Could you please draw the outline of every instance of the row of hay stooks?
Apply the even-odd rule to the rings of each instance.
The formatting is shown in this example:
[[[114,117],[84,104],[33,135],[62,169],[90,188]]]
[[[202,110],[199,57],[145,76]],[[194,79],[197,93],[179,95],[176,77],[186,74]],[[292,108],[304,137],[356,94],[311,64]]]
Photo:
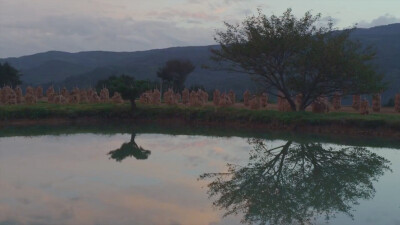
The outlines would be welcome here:
[[[111,97],[107,88],[103,88],[99,93],[92,89],[84,89],[74,88],[69,92],[65,87],[57,92],[50,86],[44,94],[43,87],[27,87],[24,96],[21,87],[13,88],[6,86],[0,89],[0,104],[6,105],[26,103],[27,104],[33,104],[39,101],[46,101],[50,103],[61,104],[98,103],[110,102],[119,104],[124,102],[121,95],[117,92]],[[170,89],[164,93],[163,98],[164,104],[171,105],[183,104],[189,106],[199,107],[207,104],[209,97],[208,93],[200,89],[196,91],[192,90],[184,89],[181,94]],[[311,111],[319,113],[327,112],[332,108],[335,110],[341,110],[341,94],[335,94],[330,101],[325,97],[318,97],[311,105]],[[243,95],[244,106],[254,110],[267,108],[268,102],[268,95],[264,93],[258,95],[252,94],[246,90]],[[232,90],[227,93],[214,90],[212,101],[215,106],[225,107],[235,105],[236,101],[236,95]],[[161,95],[160,90],[156,89],[145,92],[140,95],[139,102],[143,104],[147,104],[156,105],[161,104]],[[369,101],[361,98],[361,95],[353,95],[353,102],[352,107],[362,114],[368,114],[370,109]],[[291,111],[290,103],[282,96],[278,94],[277,103],[277,109],[280,111]],[[372,112],[380,112],[381,108],[381,97],[378,93],[372,96]],[[400,113],[400,94],[395,95],[395,111]],[[294,99],[297,106],[301,104],[303,95],[299,94]]]
[[[0,103],[4,105],[21,104],[21,103],[30,104],[34,104],[39,101],[46,101],[50,103],[61,104],[68,104],[91,103],[101,103],[110,102],[119,104],[123,102],[122,96],[117,92],[110,98],[109,92],[107,88],[102,89],[99,94],[93,89],[81,90],[79,88],[75,88],[69,92],[65,87],[59,91],[57,93],[51,85],[44,94],[43,87],[38,87],[34,88],[30,86],[26,88],[25,94],[24,96],[22,90],[19,86],[14,89],[10,87],[6,86],[0,89]]]
[[[190,91],[187,89],[183,89],[182,94],[174,92],[172,89],[170,89],[164,93],[163,98],[165,104],[172,105],[182,104],[190,106],[202,106],[208,103],[209,96],[208,93],[202,90]],[[311,105],[312,112],[321,113],[329,112],[331,107],[335,110],[339,110],[342,108],[341,101],[341,96],[338,92],[329,101],[327,97],[318,97]],[[244,106],[254,110],[266,108],[268,104],[268,96],[265,92],[260,95],[251,94],[248,90],[244,92],[243,97]],[[225,107],[234,105],[236,102],[236,95],[232,90],[227,93],[222,93],[218,90],[214,90],[212,99],[215,106]],[[140,103],[145,104],[156,105],[161,104],[161,94],[159,90],[155,89],[156,90],[150,90],[142,94],[139,99]],[[370,110],[369,101],[361,98],[361,95],[354,95],[352,107],[362,114],[368,114]],[[292,111],[289,102],[283,96],[278,94],[277,103],[277,109],[280,111]],[[381,94],[374,94],[372,97],[372,110],[375,112],[380,112],[381,108]],[[395,111],[400,113],[400,94],[395,95]],[[300,94],[294,98],[297,107],[299,107],[302,101],[302,95]]]

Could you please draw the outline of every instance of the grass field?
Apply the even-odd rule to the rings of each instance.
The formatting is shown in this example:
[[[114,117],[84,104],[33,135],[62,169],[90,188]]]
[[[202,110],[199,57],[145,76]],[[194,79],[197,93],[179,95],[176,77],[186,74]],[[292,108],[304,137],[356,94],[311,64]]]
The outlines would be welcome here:
[[[357,113],[347,112],[332,112],[324,114],[318,114],[310,112],[280,112],[273,109],[265,110],[251,110],[240,107],[217,108],[210,105],[202,107],[170,106],[162,105],[158,106],[138,105],[137,109],[132,113],[129,103],[119,105],[110,103],[98,104],[87,104],[65,105],[49,104],[44,102],[31,105],[22,105],[0,106],[0,120],[31,119],[60,118],[79,118],[92,117],[114,119],[168,119],[173,118],[182,119],[186,121],[221,122],[258,123],[266,123],[277,122],[281,124],[294,125],[328,125],[337,124],[341,125],[372,128],[377,126],[381,127],[383,126],[393,128],[400,129],[400,114],[388,113],[374,113],[367,115],[361,115]]]

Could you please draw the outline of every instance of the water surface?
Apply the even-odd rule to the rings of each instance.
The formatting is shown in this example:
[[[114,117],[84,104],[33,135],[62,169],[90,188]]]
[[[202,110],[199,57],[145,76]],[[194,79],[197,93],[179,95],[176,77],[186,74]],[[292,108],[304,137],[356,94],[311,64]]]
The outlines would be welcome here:
[[[0,224],[245,224],[400,224],[400,151],[394,145],[369,147],[360,145],[361,141],[357,141],[357,146],[312,138],[296,139],[274,135],[259,137],[238,135],[212,136],[180,132],[153,132],[119,132],[114,130],[106,134],[87,132],[60,132],[56,135],[45,133],[3,135],[0,140]]]

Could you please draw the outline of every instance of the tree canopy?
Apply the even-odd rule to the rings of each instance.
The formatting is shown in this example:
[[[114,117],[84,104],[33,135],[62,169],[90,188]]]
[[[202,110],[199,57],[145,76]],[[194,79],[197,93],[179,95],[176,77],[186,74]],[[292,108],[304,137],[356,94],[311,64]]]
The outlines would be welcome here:
[[[116,92],[119,92],[124,99],[130,100],[133,108],[136,108],[135,99],[142,93],[149,90],[156,88],[157,84],[154,82],[149,81],[137,80],[133,77],[125,75],[119,76],[111,76],[105,80],[101,80],[97,82],[96,87],[97,90],[100,90],[105,87],[108,89],[110,94],[112,95]]]
[[[188,76],[195,68],[195,66],[188,60],[180,60],[174,59],[176,60],[171,60],[167,61],[165,65],[159,69],[158,73],[157,71],[157,76],[162,79],[163,83],[171,87],[176,91],[181,92],[184,88],[184,84]]]
[[[0,85],[3,86],[8,85],[12,87],[14,87],[21,84],[22,83],[20,79],[21,75],[19,71],[6,62],[4,64],[0,63]]]
[[[126,143],[123,143],[121,147],[118,149],[109,152],[108,155],[110,155],[110,158],[114,159],[118,162],[122,162],[125,158],[129,157],[133,157],[137,159],[138,160],[145,160],[150,156],[151,152],[150,150],[145,150],[135,142],[136,133],[132,133],[130,142]]]
[[[350,40],[350,35],[354,28],[341,31],[334,29],[332,23],[322,24],[320,14],[313,16],[309,11],[301,18],[297,19],[292,13],[290,8],[280,17],[273,15],[268,17],[259,11],[258,15],[248,17],[241,24],[233,25],[225,22],[226,30],[217,32],[215,39],[221,48],[212,50],[212,58],[219,63],[221,69],[245,73],[249,74],[258,84],[262,85],[266,92],[286,98],[294,111],[297,109],[293,98],[298,94],[304,96],[298,110],[303,110],[316,99],[324,96],[329,97],[337,93],[344,95],[382,92],[385,86],[382,82],[383,76],[376,72],[371,62],[375,55],[374,50],[370,47],[364,47],[357,41]]]

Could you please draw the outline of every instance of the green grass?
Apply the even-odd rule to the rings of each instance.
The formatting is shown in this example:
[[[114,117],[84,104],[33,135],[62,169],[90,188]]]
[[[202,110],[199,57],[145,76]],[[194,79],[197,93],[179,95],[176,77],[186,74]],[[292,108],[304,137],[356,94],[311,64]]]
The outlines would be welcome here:
[[[241,108],[216,108],[212,106],[202,107],[197,108],[193,107],[177,106],[150,106],[138,104],[137,110],[132,112],[129,104],[118,105],[109,103],[99,104],[58,105],[58,104],[39,103],[32,105],[22,105],[0,106],[0,120],[25,119],[62,118],[75,118],[94,117],[114,119],[167,119],[176,118],[188,121],[216,122],[257,123],[267,123],[276,122],[282,125],[315,125],[319,126],[336,124],[341,125],[354,126],[362,128],[387,127],[398,129],[400,130],[400,114],[378,114],[362,115],[355,113],[334,112],[323,114],[319,114],[308,112],[280,112],[272,110],[252,110]]]
[[[63,105],[43,103],[40,103],[32,105],[22,105],[0,106],[0,120],[21,119],[39,119],[61,117],[69,118],[90,117],[101,117],[108,118],[126,116],[130,116],[130,105],[128,104],[119,105],[104,103],[106,104],[87,104],[67,105]]]
[[[111,123],[107,120],[92,122],[94,121],[78,122],[73,120],[68,122],[60,124],[44,124],[24,125],[24,124],[4,126],[0,128],[0,137],[30,136],[29,137],[35,136],[52,135],[52,136],[82,134],[87,133],[105,135],[122,134],[151,134],[180,135],[196,135],[218,137],[231,137],[254,138],[261,138],[267,140],[290,140],[299,143],[309,143],[313,142],[330,143],[345,145],[369,147],[376,147],[400,149],[400,140],[396,138],[370,137],[361,137],[345,135],[316,134],[301,132],[277,131],[273,130],[257,129],[246,127],[215,126],[211,125],[192,125],[188,126],[183,124],[169,124],[157,123],[157,121],[136,122],[116,121]]]

